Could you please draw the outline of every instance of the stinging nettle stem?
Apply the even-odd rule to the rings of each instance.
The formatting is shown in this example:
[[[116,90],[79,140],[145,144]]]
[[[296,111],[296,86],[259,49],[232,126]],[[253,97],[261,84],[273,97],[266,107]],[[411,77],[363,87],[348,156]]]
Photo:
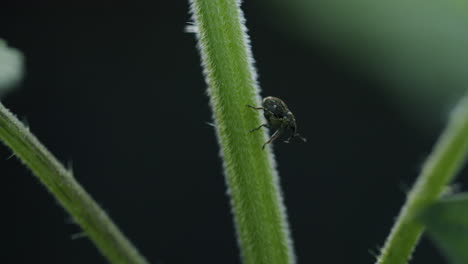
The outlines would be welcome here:
[[[6,145],[12,149],[14,153],[34,174],[69,213],[85,232],[104,256],[112,263],[119,264],[145,264],[148,262],[138,252],[136,248],[128,241],[108,216],[65,168],[58,161],[29,131],[21,122],[0,103],[0,138]]]
[[[408,195],[407,200],[401,211],[393,228],[385,244],[377,261],[377,264],[406,264],[410,258],[412,253],[425,228],[418,218],[420,213],[429,205],[439,198],[447,184],[449,184],[454,177],[456,173],[460,170],[466,159],[468,151],[468,97],[464,97],[451,114],[448,124],[436,144],[432,152],[425,162],[421,172],[414,186]]]
[[[231,200],[240,248],[244,263],[253,264],[289,264],[296,263],[287,220],[280,189],[278,177],[270,145],[263,152],[262,147],[266,137],[266,133],[248,133],[251,129],[263,123],[259,113],[252,111],[245,105],[260,105],[259,89],[256,84],[256,76],[243,17],[239,0],[191,0],[191,9],[196,27],[196,31],[211,103],[223,160],[226,180]]]

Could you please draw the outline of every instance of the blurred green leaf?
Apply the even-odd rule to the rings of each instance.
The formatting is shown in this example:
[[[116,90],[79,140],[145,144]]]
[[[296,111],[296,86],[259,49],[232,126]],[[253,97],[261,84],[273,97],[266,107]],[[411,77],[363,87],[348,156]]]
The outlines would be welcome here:
[[[430,237],[444,253],[453,264],[468,264],[468,193],[464,193],[445,198],[437,202],[431,206],[423,213],[422,218],[427,227],[427,231]]]
[[[24,61],[22,53],[18,50],[10,47],[9,48],[7,44],[4,40],[0,39],[0,96],[13,87],[22,79],[23,75],[23,61]]]
[[[294,34],[315,45],[321,44],[321,49],[328,54],[331,50],[338,56],[350,71],[360,70],[379,82],[378,88],[383,88],[386,96],[403,115],[419,125],[427,125],[440,124],[444,115],[461,96],[465,94],[468,81],[468,35],[466,30],[468,26],[468,6],[466,1],[415,0],[411,1],[401,0],[388,1],[384,0],[316,0],[312,1],[302,0],[293,0],[287,1],[276,0],[272,1],[263,1],[268,7],[272,6],[276,7],[276,13],[270,16],[276,20],[283,19],[284,23],[280,23],[289,34]]]

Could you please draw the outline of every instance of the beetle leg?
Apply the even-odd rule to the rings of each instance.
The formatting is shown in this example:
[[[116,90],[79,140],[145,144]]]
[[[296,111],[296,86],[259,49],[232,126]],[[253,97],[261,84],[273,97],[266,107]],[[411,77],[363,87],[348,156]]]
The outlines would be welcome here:
[[[256,110],[264,110],[264,108],[262,107],[257,107],[249,105],[246,106]]]
[[[297,133],[293,136],[300,138],[303,142],[307,142],[307,139],[301,136],[301,135]]]
[[[288,138],[288,139],[283,142],[285,143],[289,143],[292,138],[296,137],[300,138],[303,142],[307,142],[307,139],[301,136],[301,135],[297,133],[292,135]]]
[[[264,124],[260,125],[260,126],[249,131],[251,133],[256,131],[262,128],[263,127],[267,127],[268,128],[269,127],[268,124]]]
[[[278,137],[280,137],[283,132],[284,131],[280,129],[276,131],[270,138],[267,142],[266,141],[262,147],[262,149],[264,149],[266,145],[271,143],[275,141]]]
[[[286,143],[290,143],[291,139],[295,137],[296,133],[295,129],[296,130],[297,129],[293,126],[289,126],[285,129],[287,129],[292,133],[290,133],[288,138],[283,142]]]

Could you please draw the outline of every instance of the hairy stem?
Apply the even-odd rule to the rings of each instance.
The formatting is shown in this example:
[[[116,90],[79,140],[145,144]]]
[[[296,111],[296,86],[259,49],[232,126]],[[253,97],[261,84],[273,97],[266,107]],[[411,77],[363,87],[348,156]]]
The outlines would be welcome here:
[[[230,196],[242,255],[245,264],[277,264],[294,263],[295,260],[277,175],[270,146],[264,152],[261,147],[266,140],[265,132],[248,132],[254,128],[259,126],[262,122],[259,112],[247,107],[247,105],[259,105],[259,90],[256,84],[255,74],[242,12],[239,7],[240,1],[232,0],[191,0],[191,8],[195,23],[199,46],[208,85],[211,105],[213,110],[216,130],[221,147],[221,154],[224,162],[225,174]]]
[[[462,100],[452,113],[447,126],[435,146],[432,152],[424,164],[421,172],[414,186],[408,195],[407,200],[401,211],[393,228],[382,250],[377,262],[379,264],[402,264],[407,263],[424,229],[423,225],[418,219],[418,215],[429,205],[439,198],[447,184],[451,182],[457,172],[462,166],[466,158],[468,150],[468,97]]]
[[[0,103],[0,138],[26,166],[30,168],[34,174],[45,186],[50,192],[70,214],[95,244],[102,254],[112,263],[122,263],[143,264],[147,262],[124,236],[107,215],[74,178],[72,174],[63,167],[57,160],[29,131],[23,124]]]

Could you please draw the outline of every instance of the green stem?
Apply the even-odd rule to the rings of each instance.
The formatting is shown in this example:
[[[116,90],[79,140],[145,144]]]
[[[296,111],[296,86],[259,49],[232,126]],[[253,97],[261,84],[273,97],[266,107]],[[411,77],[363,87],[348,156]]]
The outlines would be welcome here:
[[[74,178],[72,174],[63,167],[57,160],[29,131],[23,124],[0,103],[0,138],[6,145],[12,149],[15,155],[21,159],[26,166],[30,168],[37,177],[60,203],[71,215],[77,224],[79,224],[101,252],[112,263],[122,263],[143,264],[147,262],[124,236],[103,210],[99,206],[86,192]]]
[[[260,99],[250,51],[248,39],[243,23],[244,19],[237,0],[191,0],[191,7],[197,30],[198,41],[209,90],[210,100],[213,111],[217,134],[221,147],[226,179],[231,199],[241,252],[244,263],[267,264],[282,264],[295,262],[286,216],[272,154],[270,147],[262,151],[262,146],[266,139],[266,134],[261,132],[249,133],[250,130],[260,125],[262,121],[258,112],[245,106],[248,105],[259,105]]]
[[[429,205],[439,198],[448,183],[449,184],[463,164],[466,158],[468,150],[468,97],[463,99],[455,109],[451,115],[448,125],[436,144],[433,151],[424,164],[421,172],[413,188],[408,195],[406,203],[402,209],[394,226],[382,250],[377,262],[379,264],[402,264],[407,263],[420,237],[424,230],[424,226],[418,219],[418,215]]]

